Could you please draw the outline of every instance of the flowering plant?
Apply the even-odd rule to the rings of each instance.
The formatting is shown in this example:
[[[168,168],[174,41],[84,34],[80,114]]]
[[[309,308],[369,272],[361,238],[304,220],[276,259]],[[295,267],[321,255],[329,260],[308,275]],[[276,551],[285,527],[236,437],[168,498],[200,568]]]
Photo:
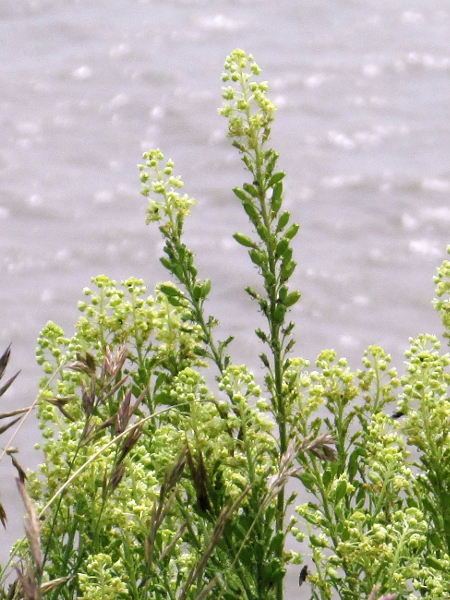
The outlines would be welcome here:
[[[140,168],[143,195],[148,198],[147,223],[157,222],[164,241],[163,265],[173,277],[148,295],[143,281],[131,278],[119,285],[105,275],[97,276],[79,306],[81,313],[72,339],[50,321],[38,339],[37,359],[43,370],[38,405],[44,460],[38,473],[19,473],[19,487],[27,512],[26,538],[17,542],[12,552],[17,578],[9,588],[3,583],[1,598],[64,599],[200,600],[211,597],[227,600],[282,600],[287,565],[298,564],[299,582],[313,599],[442,598],[450,596],[450,451],[449,354],[441,355],[437,339],[424,335],[411,342],[405,376],[390,366],[390,357],[374,345],[365,352],[362,369],[355,373],[331,350],[322,351],[313,370],[305,360],[292,356],[294,323],[288,317],[301,294],[289,286],[296,265],[291,244],[299,229],[283,206],[283,171],[277,170],[278,154],[268,146],[276,106],[267,98],[268,83],[256,81],[261,71],[251,56],[238,49],[226,59],[221,114],[227,117],[230,137],[252,180],[233,190],[253,227],[252,238],[237,232],[234,240],[246,249],[261,278],[261,289],[245,288],[266,321],[254,331],[264,347],[260,355],[264,375],[260,383],[245,365],[234,364],[230,352],[232,338],[216,340],[216,319],[206,309],[212,281],[199,277],[193,252],[184,243],[183,228],[195,201],[182,191],[184,184],[159,149],[145,153]],[[446,337],[450,337],[450,261],[446,261],[438,272],[436,308],[442,313]],[[295,507],[296,492],[287,497],[286,482],[295,481],[306,501]],[[215,368],[216,384],[204,375],[207,368]]]

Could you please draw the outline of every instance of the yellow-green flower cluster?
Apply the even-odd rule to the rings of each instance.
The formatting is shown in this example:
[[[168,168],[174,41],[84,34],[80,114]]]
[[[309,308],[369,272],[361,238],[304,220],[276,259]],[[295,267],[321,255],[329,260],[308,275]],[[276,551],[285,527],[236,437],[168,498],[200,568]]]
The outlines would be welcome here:
[[[177,191],[185,186],[179,176],[174,176],[173,171],[174,165],[173,161],[169,160],[165,164],[161,164],[164,159],[163,153],[159,150],[152,150],[152,151],[144,153],[143,158],[146,164],[140,165],[142,188],[141,193],[145,196],[150,198],[147,213],[147,223],[154,221],[160,221],[165,219],[170,226],[174,226],[185,219],[189,215],[191,207],[195,204],[195,200],[186,194],[182,195]],[[156,199],[161,196],[160,200]]]
[[[107,598],[118,600],[129,598],[127,585],[123,578],[123,567],[120,560],[113,563],[111,556],[105,553],[99,553],[91,557],[86,567],[86,573],[80,572],[78,578],[82,594],[79,600],[104,600]]]
[[[440,267],[436,276],[434,279],[436,286],[436,294],[437,298],[434,302],[435,307],[440,312],[443,325],[445,329],[444,336],[448,339],[450,339],[450,260],[445,260]],[[450,244],[447,248],[447,252],[450,256]]]
[[[236,139],[250,150],[258,150],[260,144],[267,140],[270,134],[270,125],[274,118],[276,107],[274,103],[267,98],[268,83],[251,81],[251,77],[259,75],[261,71],[251,55],[247,55],[243,50],[237,49],[228,56],[225,63],[225,72],[222,76],[222,81],[238,85],[224,86],[222,94],[224,101],[224,106],[218,111],[229,119],[229,136]]]

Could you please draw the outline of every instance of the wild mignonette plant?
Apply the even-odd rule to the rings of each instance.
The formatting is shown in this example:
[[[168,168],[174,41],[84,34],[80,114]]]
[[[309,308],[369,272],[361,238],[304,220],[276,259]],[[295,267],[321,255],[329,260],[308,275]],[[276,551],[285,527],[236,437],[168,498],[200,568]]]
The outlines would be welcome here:
[[[96,277],[79,306],[81,313],[72,339],[51,321],[41,332],[36,356],[43,370],[38,406],[44,461],[37,473],[19,473],[18,485],[26,510],[26,537],[16,543],[10,556],[17,578],[7,586],[8,564],[3,570],[2,599],[68,599],[201,600],[205,598],[260,600],[283,600],[287,565],[297,565],[300,589],[292,597],[353,600],[438,599],[450,597],[450,451],[449,354],[441,354],[437,339],[424,335],[410,341],[405,374],[400,376],[382,349],[372,345],[363,356],[362,369],[354,373],[332,349],[321,352],[313,369],[304,359],[292,356],[294,323],[288,317],[301,294],[290,286],[295,267],[292,244],[299,228],[284,208],[283,173],[278,167],[278,154],[268,145],[276,107],[267,97],[268,83],[258,81],[260,70],[251,56],[237,49],[225,61],[222,115],[228,120],[229,136],[248,172],[248,181],[233,190],[253,228],[252,236],[235,233],[235,241],[246,249],[261,278],[261,289],[245,288],[266,323],[255,331],[261,343],[262,376],[232,362],[232,339],[215,339],[216,318],[206,311],[212,281],[199,277],[193,252],[184,243],[183,229],[195,200],[182,192],[183,182],[159,149],[146,153],[140,169],[143,195],[148,198],[147,223],[157,223],[165,244],[162,262],[172,277],[149,296],[143,281],[131,278],[119,284],[104,275]],[[446,336],[450,337],[450,262],[446,260],[437,274],[437,309],[441,312]],[[302,504],[295,506],[296,493],[286,495],[288,480],[302,495]],[[217,385],[206,384],[205,370],[214,369]]]

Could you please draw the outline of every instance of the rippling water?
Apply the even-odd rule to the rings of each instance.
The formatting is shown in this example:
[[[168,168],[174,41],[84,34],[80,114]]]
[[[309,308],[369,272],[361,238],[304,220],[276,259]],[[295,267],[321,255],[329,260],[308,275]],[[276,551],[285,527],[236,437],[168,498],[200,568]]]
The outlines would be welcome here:
[[[212,310],[220,317],[224,332],[238,332],[241,340],[233,346],[236,359],[257,366],[258,347],[249,328],[251,305],[241,289],[256,277],[243,252],[231,239],[232,232],[248,228],[230,188],[243,182],[244,172],[225,135],[226,123],[215,111],[220,104],[220,76],[225,56],[237,46],[254,54],[271,86],[271,95],[280,108],[272,136],[287,175],[287,205],[302,228],[296,243],[298,266],[294,280],[304,297],[293,313],[298,323],[298,352],[311,360],[324,347],[334,347],[356,367],[366,345],[380,344],[399,361],[411,335],[440,332],[439,317],[432,311],[433,276],[450,240],[450,133],[449,122],[450,74],[450,10],[447,3],[435,0],[402,2],[358,0],[315,0],[272,2],[265,0],[147,0],[2,0],[0,7],[1,59],[0,80],[0,269],[0,347],[13,342],[12,370],[22,368],[21,376],[2,403],[9,408],[32,403],[39,371],[34,365],[35,339],[49,318],[71,331],[77,315],[76,303],[91,277],[103,272],[119,280],[133,275],[145,279],[150,291],[165,275],[157,260],[160,244],[157,230],[145,226],[145,201],[139,194],[138,162],[143,151],[157,146],[174,159],[189,192],[199,201],[188,228],[189,243],[197,251],[201,274],[214,280]],[[17,439],[23,462],[32,465],[37,461],[28,441],[38,437],[33,423]],[[1,466],[3,501],[9,507],[16,503],[9,464]],[[20,510],[16,512],[7,531],[8,542],[16,536]]]

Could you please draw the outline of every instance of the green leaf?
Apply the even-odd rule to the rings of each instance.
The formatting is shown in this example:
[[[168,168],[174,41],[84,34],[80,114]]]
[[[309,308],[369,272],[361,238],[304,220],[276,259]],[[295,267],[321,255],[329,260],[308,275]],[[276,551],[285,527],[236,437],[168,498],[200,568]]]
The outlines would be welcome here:
[[[249,199],[248,201],[243,202],[243,207],[249,218],[251,222],[255,225],[259,224],[260,222],[260,217],[258,212],[256,208]]]
[[[179,297],[183,295],[181,291],[172,285],[160,284],[159,287],[160,291],[166,295],[171,297],[173,296],[177,296]]]
[[[281,208],[282,200],[283,185],[280,181],[280,183],[276,183],[273,188],[272,196],[271,201],[271,209],[276,213],[278,213],[279,209]]]
[[[202,284],[196,284],[194,287],[193,292],[193,296],[195,300],[198,300],[204,297],[203,294],[203,288]]]
[[[337,486],[335,493],[335,501],[336,503],[340,501],[343,498],[347,492],[347,485],[346,481],[340,481]]]
[[[347,471],[350,481],[354,479],[355,476],[358,471],[359,462],[359,458],[365,453],[364,449],[361,447],[356,447],[351,454],[348,462]]]
[[[287,307],[291,307],[292,306],[300,299],[301,295],[302,294],[298,291],[294,291],[289,294],[284,301],[284,305]]]
[[[250,287],[249,286],[245,288],[245,291],[249,294],[252,299],[259,299],[260,297],[260,295],[254,290]]]
[[[267,355],[263,353],[263,354],[260,355],[260,358],[264,366],[268,369],[270,369],[270,364]]]
[[[259,236],[263,242],[267,243],[269,238],[269,233],[265,225],[261,223],[261,224],[256,223],[256,229]]]
[[[293,252],[292,247],[288,247],[283,254],[283,266],[290,262],[292,258]]]
[[[277,233],[278,233],[283,230],[289,221],[290,217],[290,214],[287,210],[280,215],[277,226]]]
[[[267,160],[266,166],[265,171],[266,169],[266,178],[270,178],[271,177],[278,158],[279,156],[277,152],[272,149],[269,149],[265,155],[265,160]]]
[[[299,475],[299,479],[303,484],[306,489],[310,491],[313,491],[315,487],[315,478],[309,473],[305,471]],[[308,520],[306,516],[304,517]]]
[[[279,291],[278,298],[279,301],[284,303],[285,300],[288,294],[289,289],[288,286],[284,285],[282,285]]]
[[[274,314],[274,321],[277,323],[282,323],[285,317],[286,312],[286,308],[283,304],[279,304],[275,309]]]
[[[290,278],[294,271],[296,266],[296,262],[294,261],[290,261],[290,262],[282,266],[282,268],[280,272],[280,277],[282,281],[286,281]]]
[[[203,297],[206,298],[210,292],[211,290],[211,280],[207,279],[205,279],[202,285],[203,291]]]
[[[237,188],[233,188],[233,191],[236,196],[243,202],[247,202],[251,200],[249,196],[240,188],[236,187]]]
[[[183,274],[182,269],[180,266],[175,263],[174,264],[171,260],[164,257],[160,257],[160,261],[163,266],[170,272],[174,274],[180,281],[181,279]]]
[[[167,301],[168,299],[169,304],[175,307],[179,307],[183,305],[177,298],[178,297],[172,296],[167,296]]]
[[[331,470],[327,469],[328,470],[325,470],[322,476],[322,481],[325,488],[328,488],[330,483],[332,479],[332,474]]]
[[[275,254],[276,258],[279,258],[284,255],[289,246],[289,241],[284,238],[277,244]]]
[[[265,256],[264,253],[259,250],[255,249],[251,249],[249,253],[251,259],[253,263],[260,267],[262,267],[267,261]]]
[[[273,554],[277,556],[278,556],[283,547],[284,541],[286,536],[285,532],[281,531],[277,533],[272,537],[272,538],[269,545],[269,553]]]
[[[249,194],[255,198],[259,198],[259,190],[253,185],[246,183],[243,184],[243,189]]]
[[[295,223],[293,223],[286,232],[283,239],[291,240],[297,233],[300,227],[299,224]]]
[[[242,159],[242,160],[246,166],[249,171],[249,172],[253,174],[253,171],[254,165],[251,158],[245,154],[243,154]],[[241,152],[245,153],[246,150],[243,146],[241,151],[240,149]],[[233,143],[233,147],[235,144],[236,143]]]
[[[257,246],[251,239],[244,235],[240,233],[236,233],[232,236],[237,242],[243,246],[252,248],[256,248]]]
[[[268,341],[267,334],[260,329],[259,328],[255,330],[255,332],[258,338],[262,340],[265,344]]]
[[[269,179],[268,186],[271,187],[272,187],[279,182],[286,176],[285,172],[281,171],[280,171],[271,176],[270,181]]]
[[[292,339],[286,344],[285,351],[286,354],[290,352],[294,346],[295,345],[295,341],[296,340]]]
[[[279,567],[275,570],[273,570],[270,576],[269,580],[272,585],[276,585],[275,584],[283,579],[287,570],[283,567]]]
[[[225,349],[234,339],[234,336],[230,336],[223,341],[219,342],[219,345],[221,349]]]

